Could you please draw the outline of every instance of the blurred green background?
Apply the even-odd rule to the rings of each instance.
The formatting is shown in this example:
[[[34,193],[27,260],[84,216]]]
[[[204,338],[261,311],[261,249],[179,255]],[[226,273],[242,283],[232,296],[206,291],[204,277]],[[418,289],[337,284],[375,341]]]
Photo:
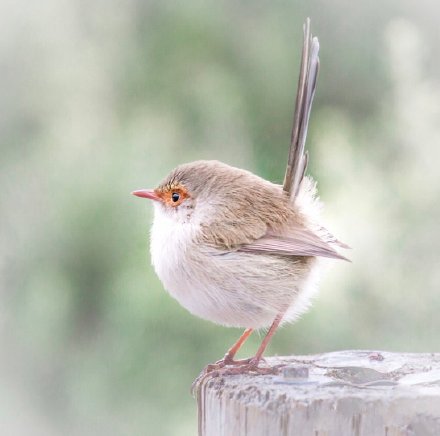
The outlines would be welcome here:
[[[51,0],[36,2],[1,0],[0,5],[0,135],[1,139],[0,244],[0,433],[6,435],[194,435],[196,431],[196,406],[188,391],[191,383],[204,365],[219,358],[240,333],[192,317],[164,292],[149,263],[148,230],[152,217],[152,206],[128,194],[134,189],[155,186],[176,164],[197,159],[217,159],[252,170],[276,183],[283,180],[302,40],[302,22],[311,15],[313,32],[321,41],[321,70],[309,134],[310,171],[318,180],[328,228],[354,248],[350,253],[353,263],[335,262],[322,281],[321,292],[313,308],[299,322],[278,332],[267,354],[312,353],[351,348],[439,352],[440,310],[439,226],[440,214],[440,57],[438,40],[439,8],[437,2],[401,0],[359,2],[343,1],[189,1],[184,2]],[[252,355],[260,340],[257,334],[246,345],[241,355]]]

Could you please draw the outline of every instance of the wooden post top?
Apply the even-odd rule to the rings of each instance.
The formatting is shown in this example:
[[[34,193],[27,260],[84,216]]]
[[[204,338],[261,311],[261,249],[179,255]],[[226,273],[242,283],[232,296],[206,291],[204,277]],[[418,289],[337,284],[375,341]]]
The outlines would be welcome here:
[[[378,435],[399,436],[440,435],[440,353],[426,353],[422,354],[363,351],[341,351],[316,355],[266,358],[267,364],[271,366],[284,364],[277,375],[238,375],[207,378],[198,386],[199,431],[200,436],[271,436],[284,435],[343,436],[347,435],[374,436]]]

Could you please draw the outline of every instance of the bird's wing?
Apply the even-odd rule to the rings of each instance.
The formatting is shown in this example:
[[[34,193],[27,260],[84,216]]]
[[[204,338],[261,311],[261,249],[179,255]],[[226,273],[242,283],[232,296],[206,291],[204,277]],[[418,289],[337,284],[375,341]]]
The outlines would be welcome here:
[[[332,248],[330,244],[326,242],[310,230],[301,226],[289,227],[289,236],[281,236],[271,233],[271,232],[249,244],[245,244],[240,247],[238,251],[253,253],[262,253],[287,256],[315,256],[339,259],[348,260]]]
[[[301,182],[305,173],[308,161],[308,154],[304,150],[311,107],[315,91],[319,66],[319,43],[316,37],[312,37],[310,29],[310,19],[307,18],[304,28],[304,39],[300,70],[291,137],[291,141],[283,187],[284,191],[287,192],[292,199],[296,197]]]

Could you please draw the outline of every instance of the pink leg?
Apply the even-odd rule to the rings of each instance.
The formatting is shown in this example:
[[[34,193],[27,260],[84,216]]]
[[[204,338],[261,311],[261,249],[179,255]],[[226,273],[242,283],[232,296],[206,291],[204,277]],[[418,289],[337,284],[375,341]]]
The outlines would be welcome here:
[[[252,364],[258,365],[259,361],[260,361],[265,350],[275,332],[279,325],[285,313],[281,313],[277,315],[270,328],[259,347],[254,357],[251,361]]]
[[[243,374],[251,372],[261,374],[273,374],[278,372],[280,365],[273,367],[260,367],[258,366],[261,360],[262,360],[262,356],[266,348],[279,325],[285,313],[279,313],[276,317],[253,358],[243,361],[243,364],[239,366],[238,365],[233,368],[222,368],[213,372],[217,375],[226,375]]]
[[[235,363],[234,358],[236,354],[244,343],[252,333],[253,329],[248,327],[233,346],[229,349],[225,355],[223,360],[226,365]]]
[[[209,374],[213,372],[232,365],[248,365],[251,359],[233,360],[236,354],[244,343],[249,337],[252,334],[253,330],[252,328],[247,328],[232,347],[225,354],[224,358],[212,364],[207,365],[197,378],[195,380],[192,385],[191,391],[194,393],[195,386]]]
[[[258,367],[258,365],[266,348],[279,325],[284,315],[284,312],[277,315],[270,328],[257,351],[256,355],[252,358],[239,361],[232,360],[237,352],[250,335],[252,333],[252,329],[246,329],[242,335],[238,340],[228,351],[223,359],[213,364],[207,366],[195,380],[192,385],[191,391],[194,395],[196,389],[206,377],[211,376],[215,377],[221,375],[226,375],[243,374],[251,372],[259,374],[276,374],[282,365],[278,365],[274,367]],[[235,367],[228,367],[225,365],[235,365]]]
[[[207,373],[221,370],[223,375],[232,374],[241,374],[250,372],[256,372],[262,374],[267,374],[276,372],[279,367],[271,368],[261,368],[258,366],[262,358],[262,356],[266,348],[279,325],[285,313],[279,313],[276,317],[253,358],[236,361],[232,360],[232,358],[243,343],[251,333],[251,329],[247,329],[236,343],[225,356],[225,358],[213,365],[209,365],[206,369]],[[225,365],[235,365],[235,368],[226,368]]]
[[[234,360],[234,357],[241,347],[251,334],[254,330],[248,327],[243,333],[237,341],[226,353],[223,359],[218,361],[213,364],[209,364],[205,369],[206,372],[210,372],[217,369],[230,365],[240,365],[249,363],[250,359],[238,360]]]

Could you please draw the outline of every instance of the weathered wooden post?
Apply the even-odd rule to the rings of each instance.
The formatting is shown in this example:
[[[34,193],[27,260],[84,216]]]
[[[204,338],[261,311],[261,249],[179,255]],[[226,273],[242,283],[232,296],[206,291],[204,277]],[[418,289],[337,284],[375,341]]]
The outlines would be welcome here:
[[[440,435],[440,353],[418,354],[362,351],[342,351],[310,356],[267,358],[267,363],[271,365],[284,364],[277,375],[247,375],[207,378],[198,386],[199,436],[273,436],[284,435],[343,436],[348,435],[371,436],[409,436]]]

